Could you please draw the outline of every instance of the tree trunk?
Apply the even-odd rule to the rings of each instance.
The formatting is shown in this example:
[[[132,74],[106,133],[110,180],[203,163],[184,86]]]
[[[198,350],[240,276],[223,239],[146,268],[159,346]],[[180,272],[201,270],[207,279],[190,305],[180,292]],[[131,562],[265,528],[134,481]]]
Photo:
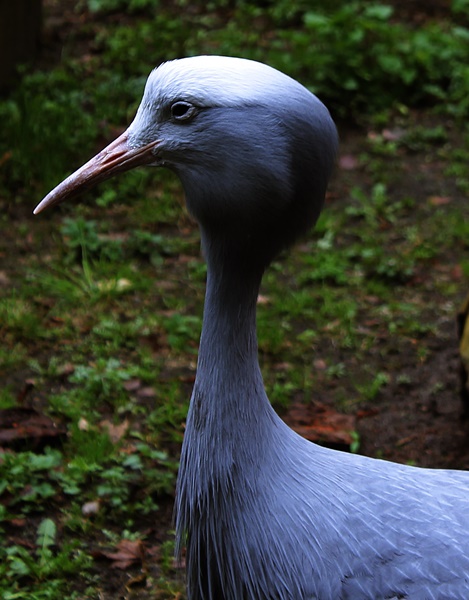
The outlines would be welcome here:
[[[41,0],[0,0],[0,89],[7,89],[13,82],[19,65],[30,62],[35,58],[39,44],[41,28]]]

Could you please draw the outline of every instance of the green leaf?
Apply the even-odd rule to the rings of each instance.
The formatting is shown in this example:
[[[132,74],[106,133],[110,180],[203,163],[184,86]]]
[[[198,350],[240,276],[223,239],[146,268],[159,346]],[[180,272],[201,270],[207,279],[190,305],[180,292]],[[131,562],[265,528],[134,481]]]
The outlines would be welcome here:
[[[311,29],[323,29],[329,25],[330,20],[324,15],[316,13],[310,12],[304,15],[304,22],[305,26]]]
[[[54,545],[56,536],[56,526],[54,521],[49,518],[45,518],[39,525],[37,531],[37,535],[36,542],[40,549],[40,553],[42,557],[46,553],[46,549],[53,545]]]
[[[388,5],[375,5],[366,7],[364,11],[364,15],[368,17],[384,21],[388,20],[390,18],[394,11],[393,7]]]

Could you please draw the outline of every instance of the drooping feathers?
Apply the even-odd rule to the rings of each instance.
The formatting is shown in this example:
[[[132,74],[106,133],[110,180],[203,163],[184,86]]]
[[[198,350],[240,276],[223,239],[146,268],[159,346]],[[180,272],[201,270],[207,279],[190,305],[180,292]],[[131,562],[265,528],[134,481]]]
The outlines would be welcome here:
[[[179,175],[185,191],[188,207],[199,223],[208,267],[204,316],[196,380],[188,414],[177,487],[176,524],[179,549],[186,545],[188,600],[456,600],[469,598],[469,473],[420,469],[321,448],[299,437],[275,414],[266,395],[257,357],[256,301],[263,272],[276,253],[293,241],[315,222],[322,206],[337,147],[336,129],[326,108],[305,87],[269,67],[251,61],[222,57],[195,57],[163,64],[151,74],[135,119],[124,134],[51,192],[35,211],[60,202],[117,173],[139,165],[167,166]]]

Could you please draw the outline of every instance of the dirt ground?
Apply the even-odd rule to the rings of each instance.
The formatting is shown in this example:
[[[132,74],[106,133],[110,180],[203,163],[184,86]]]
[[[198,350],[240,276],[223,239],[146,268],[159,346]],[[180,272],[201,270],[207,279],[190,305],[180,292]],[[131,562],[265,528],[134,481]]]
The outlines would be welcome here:
[[[391,348],[387,339],[380,340],[370,354],[370,359],[378,371],[384,365],[392,374],[389,384],[381,389],[379,394],[368,407],[364,406],[357,413],[356,427],[360,437],[360,453],[404,463],[413,463],[423,467],[469,469],[469,419],[465,418],[460,392],[461,382],[457,318],[455,312],[446,313],[443,308],[446,299],[434,290],[434,281],[440,277],[447,277],[457,269],[461,257],[449,253],[429,272],[416,273],[416,277],[424,282],[424,295],[430,300],[438,297],[439,310],[422,313],[422,320],[435,324],[435,333],[425,337],[425,344],[429,352],[425,361],[416,361],[415,345],[399,339]],[[450,178],[445,178],[438,163],[417,153],[407,153],[399,166],[400,176],[394,185],[395,194],[401,197],[409,196],[416,199],[418,204],[428,202],[428,197],[449,194],[453,202],[467,204],[467,198],[457,190]],[[341,156],[359,154],[364,142],[365,132],[343,129],[341,137]],[[360,178],[359,172],[352,175],[339,171],[332,183],[340,202],[346,202],[347,177]],[[435,118],[416,114],[415,121],[430,127],[436,123]],[[460,300],[466,296],[468,290],[460,289]],[[458,145],[458,134],[455,130],[453,144]]]
[[[391,359],[393,372],[407,375],[411,384],[402,384],[396,379],[391,381],[373,402],[373,409],[360,411],[356,426],[360,437],[360,453],[403,462],[413,461],[419,465],[433,467],[469,468],[469,423],[462,418],[462,406],[459,394],[459,360],[456,327],[456,319],[436,314],[431,316],[437,325],[438,334],[433,338],[430,357],[422,364],[415,362],[415,353],[404,346],[395,348]],[[98,18],[89,14],[85,17],[75,11],[76,3],[69,0],[54,1],[46,0],[44,4],[44,41],[40,63],[42,67],[55,64],[60,58],[63,41],[73,29],[76,41],[73,52],[79,55],[92,45],[90,34],[94,28],[87,27],[83,38],[77,33],[86,21],[88,26],[92,20]],[[427,19],[446,17],[450,11],[450,3],[445,0],[394,0],[395,17],[418,25]],[[437,194],[439,189],[438,174],[427,165],[428,176],[425,187],[412,184],[412,170],[422,168],[416,155],[415,164],[407,157],[406,169],[409,176],[403,183],[414,197],[421,196],[422,202],[431,194]],[[357,155],[360,151],[366,132],[348,128],[345,123],[341,132],[341,154]],[[341,196],[344,185],[339,170],[333,184],[337,197]],[[456,257],[448,257],[447,268],[456,265]],[[359,171],[353,176],[361,177]]]
[[[426,344],[430,351],[425,362],[416,362],[414,349],[405,343],[385,350],[388,371],[402,376],[394,376],[368,407],[365,403],[356,414],[356,427],[360,440],[359,452],[371,456],[428,467],[469,469],[469,419],[464,419],[460,394],[459,362],[456,315],[443,312],[425,315],[435,323],[436,332]],[[52,65],[59,60],[62,41],[74,27],[81,25],[80,17],[73,10],[74,2],[56,1],[45,1],[45,34],[41,66]],[[398,16],[418,23],[430,16],[444,16],[448,10],[448,2],[441,0],[395,0]],[[408,158],[406,167],[409,177],[400,182],[416,200],[424,202],[429,196],[440,193],[439,173],[426,164],[428,175],[426,187],[413,183],[412,172],[423,167],[418,164],[420,157]],[[341,155],[357,156],[360,152],[367,132],[345,127],[341,131]],[[332,186],[334,198],[345,198],[344,189],[351,185],[350,178],[360,178],[363,174],[358,170],[344,177],[339,169]],[[114,598],[123,583],[119,578],[109,580],[106,598]],[[171,519],[172,500],[168,498],[168,504],[160,513],[165,532]],[[376,347],[369,357],[372,364],[382,361],[384,341],[378,341]],[[440,264],[438,268],[453,269],[457,264],[457,256],[448,256],[444,265]],[[333,391],[329,388],[320,391],[320,399],[327,403]],[[150,527],[158,539],[158,523],[142,523],[142,528]],[[90,41],[87,37],[77,44],[76,52],[81,52]],[[460,193],[453,196],[460,202],[467,200]],[[433,294],[429,283],[428,295]],[[465,290],[461,290],[461,300],[465,294]],[[427,277],[439,276],[437,272]]]
[[[440,329],[440,336],[434,341],[432,358],[423,366],[409,364],[404,353],[398,351],[402,367],[401,372],[411,374],[412,386],[403,386],[393,382],[380,395],[376,408],[376,413],[359,420],[357,428],[360,434],[361,441],[360,452],[373,456],[378,452],[384,458],[401,462],[413,462],[419,466],[445,468],[469,469],[469,429],[466,421],[462,418],[461,401],[456,391],[459,385],[459,359],[454,343],[454,323],[443,323]],[[438,395],[434,395],[431,391],[438,384]]]

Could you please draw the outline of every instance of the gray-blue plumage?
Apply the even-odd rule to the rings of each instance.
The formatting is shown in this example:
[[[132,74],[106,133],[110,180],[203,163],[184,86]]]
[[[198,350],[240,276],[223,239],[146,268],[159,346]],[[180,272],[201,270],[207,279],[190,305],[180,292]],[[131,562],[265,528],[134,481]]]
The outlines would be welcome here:
[[[337,148],[336,130],[326,108],[300,84],[269,67],[251,61],[221,57],[196,57],[164,64],[150,75],[137,116],[125,134],[45,197],[37,211],[66,199],[119,171],[144,163],[174,169],[182,181],[189,209],[200,224],[204,252],[208,265],[207,288],[196,382],[190,404],[177,487],[176,516],[178,547],[186,546],[188,600],[288,600],[469,599],[469,473],[421,469],[329,450],[306,441],[288,428],[274,412],[265,393],[257,358],[256,301],[263,272],[277,253],[313,225],[321,209]]]

